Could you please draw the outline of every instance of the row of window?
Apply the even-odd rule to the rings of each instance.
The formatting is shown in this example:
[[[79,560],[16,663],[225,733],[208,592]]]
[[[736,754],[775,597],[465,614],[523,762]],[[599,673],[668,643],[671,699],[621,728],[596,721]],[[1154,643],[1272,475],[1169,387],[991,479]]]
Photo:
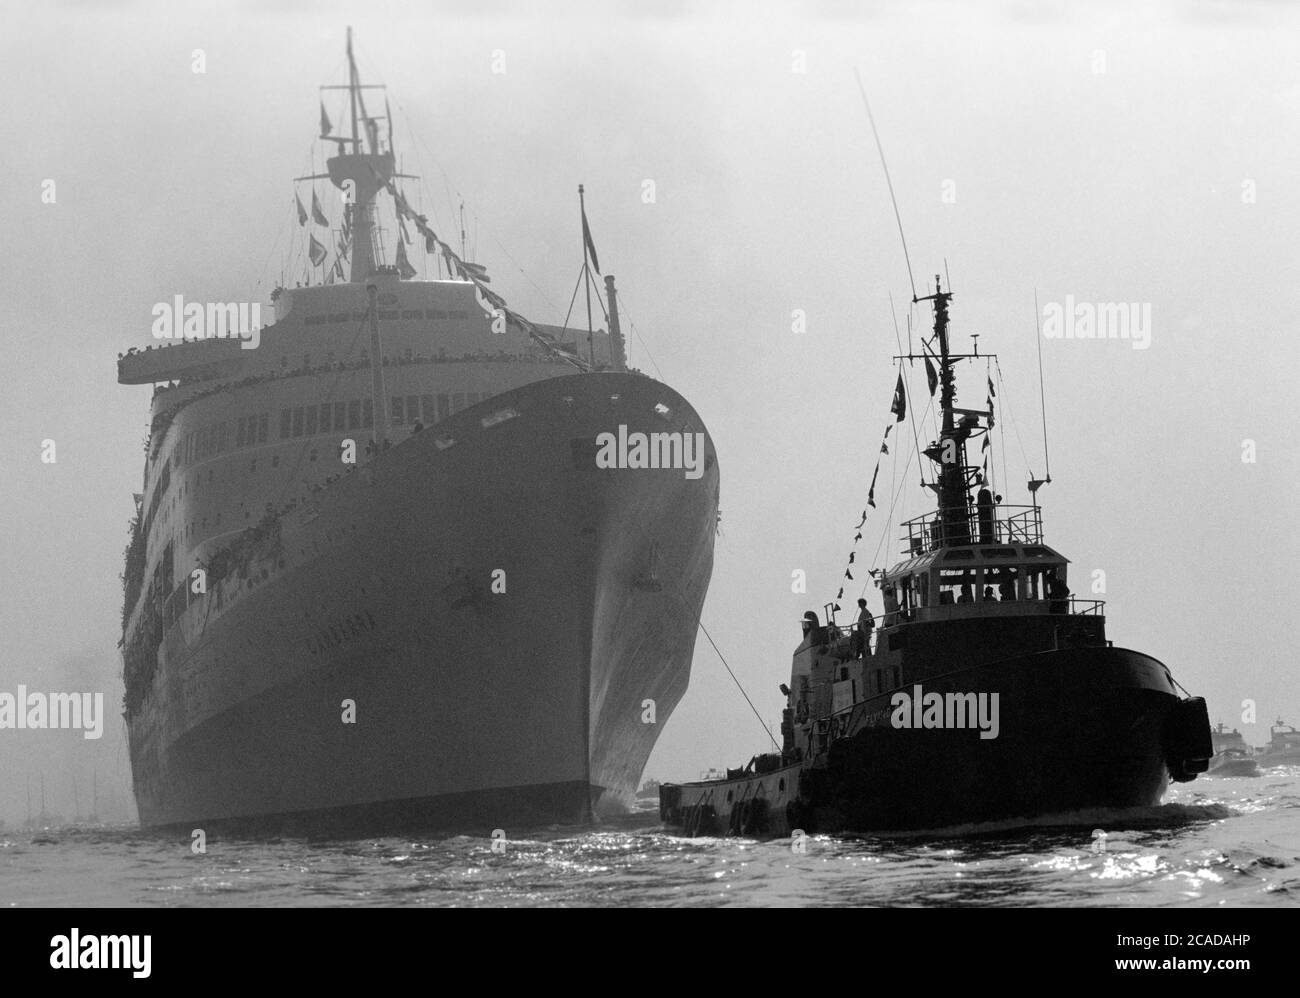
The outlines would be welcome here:
[[[286,408],[280,411],[279,439],[287,439],[373,427],[373,406],[371,398]],[[418,421],[428,426],[488,397],[488,393],[452,393],[393,396],[390,400],[392,425],[408,425]]]
[[[220,421],[188,433],[178,444],[170,462],[164,469],[164,476],[172,466],[178,469],[229,451],[262,444],[268,442],[269,412],[237,417],[232,426],[231,421]],[[371,428],[373,424],[373,404],[370,398],[285,408],[280,411],[279,440],[321,434]],[[453,393],[394,396],[390,399],[392,425],[405,425],[417,422],[430,425],[488,397],[489,393]],[[163,484],[155,492],[155,503],[167,489]],[[149,520],[155,510],[151,507]]]
[[[380,321],[401,319],[406,320],[428,319],[433,320],[468,320],[471,313],[465,310],[420,309],[386,310],[380,309],[379,314]],[[304,326],[311,326],[327,324],[337,324],[364,321],[367,317],[365,312],[341,312],[307,317],[304,321]]]

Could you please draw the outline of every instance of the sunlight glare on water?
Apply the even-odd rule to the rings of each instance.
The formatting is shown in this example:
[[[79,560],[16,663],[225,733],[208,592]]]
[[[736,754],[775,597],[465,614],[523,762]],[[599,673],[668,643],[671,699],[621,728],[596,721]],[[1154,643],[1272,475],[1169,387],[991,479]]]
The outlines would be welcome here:
[[[600,829],[551,828],[518,833],[495,852],[491,838],[464,835],[331,841],[208,838],[206,855],[191,855],[189,839],[122,828],[69,828],[7,834],[0,842],[0,902],[7,906],[929,906],[1295,906],[1300,896],[1300,769],[1274,770],[1254,779],[1202,779],[1172,789],[1161,807],[1108,824],[1097,814],[1076,828],[1036,828],[949,837],[809,836],[803,854],[792,850],[790,840],[686,839],[665,834],[651,816]]]

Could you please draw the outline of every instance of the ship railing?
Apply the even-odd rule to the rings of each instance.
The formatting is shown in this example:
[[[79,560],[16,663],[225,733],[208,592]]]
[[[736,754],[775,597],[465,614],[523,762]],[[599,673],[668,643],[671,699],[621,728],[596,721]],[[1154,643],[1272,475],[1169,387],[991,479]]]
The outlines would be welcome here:
[[[876,617],[876,631],[907,623],[962,618],[998,616],[1034,616],[1048,614],[1062,614],[1104,617],[1105,600],[1074,598],[1048,598],[1041,599],[994,600],[965,603],[949,603],[891,611]]]
[[[942,508],[903,522],[902,553],[913,556],[954,544],[1041,544],[1043,539],[1041,507],[1000,504],[983,513],[977,508],[963,508],[945,525]]]
[[[875,626],[870,634],[868,646],[874,654],[882,630],[903,624],[960,617],[1001,616],[1018,616],[1058,614],[1105,617],[1105,600],[1072,597],[1056,598],[981,601],[970,603],[951,603],[889,611],[874,616]],[[821,626],[822,638],[818,645],[832,646],[840,651],[847,650],[857,629],[857,623],[840,623],[832,619]],[[808,622],[800,619],[801,626]]]

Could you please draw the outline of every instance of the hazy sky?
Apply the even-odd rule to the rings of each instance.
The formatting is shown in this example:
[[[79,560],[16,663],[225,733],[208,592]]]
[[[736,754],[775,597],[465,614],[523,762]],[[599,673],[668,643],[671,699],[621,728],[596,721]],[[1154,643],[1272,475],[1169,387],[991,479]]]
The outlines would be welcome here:
[[[919,287],[948,267],[955,342],[1001,354],[1008,502],[1023,502],[1027,465],[1042,476],[1033,300],[1149,303],[1152,342],[1044,341],[1053,480],[1041,493],[1051,544],[1072,559],[1072,588],[1085,595],[1092,571],[1105,570],[1111,639],[1158,657],[1222,719],[1238,726],[1242,700],[1257,701],[1259,723],[1241,728],[1258,745],[1272,716],[1300,717],[1294,650],[1295,584],[1279,571],[1300,555],[1292,520],[1300,471],[1294,436],[1300,84],[1294,8],[1272,3],[1098,4],[327,4],[5,4],[0,50],[0,133],[5,136],[3,311],[8,379],[0,398],[0,437],[12,464],[0,484],[3,511],[0,688],[103,689],[114,719],[102,741],[82,743],[78,734],[0,731],[0,817],[21,818],[26,777],[48,771],[51,810],[72,811],[70,763],[85,795],[92,768],[126,786],[118,650],[122,558],[148,423],[148,389],[115,384],[115,354],[148,341],[151,306],[182,290],[197,300],[267,300],[294,225],[291,179],[310,166],[320,84],[341,81],[345,26],[353,25],[362,74],[389,86],[404,168],[423,175],[423,203],[444,224],[463,195],[477,253],[512,306],[539,321],[560,322],[582,259],[574,189],[584,182],[594,239],[632,322],[631,362],[682,391],[704,418],[719,451],[723,521],[703,621],[770,723],[778,718],[801,613],[834,597],[865,498],[895,377],[891,291],[904,323],[910,289],[892,210],[852,71],[857,67],[869,92],[892,173]],[[699,640],[689,694],[667,725],[646,775],[674,779],[747,759],[766,739],[706,641]],[[895,560],[899,519],[923,512],[909,432],[886,461],[856,565]],[[969,372],[958,404],[983,402],[983,368]],[[808,595],[791,593],[793,570],[807,571]],[[39,460],[45,438],[57,441],[57,465]],[[887,518],[891,481],[906,503]],[[807,333],[791,332],[793,310],[806,313]],[[46,179],[55,180],[56,203],[41,202]],[[207,72],[192,72],[194,49],[203,49]]]

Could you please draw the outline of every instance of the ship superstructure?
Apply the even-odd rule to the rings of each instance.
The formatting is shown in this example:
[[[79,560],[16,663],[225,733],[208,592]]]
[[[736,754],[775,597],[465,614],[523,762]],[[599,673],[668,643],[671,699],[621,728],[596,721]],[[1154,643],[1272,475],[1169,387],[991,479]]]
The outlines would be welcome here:
[[[1270,740],[1263,748],[1257,758],[1260,767],[1267,768],[1281,766],[1300,765],[1300,731],[1280,718],[1270,728]]]

